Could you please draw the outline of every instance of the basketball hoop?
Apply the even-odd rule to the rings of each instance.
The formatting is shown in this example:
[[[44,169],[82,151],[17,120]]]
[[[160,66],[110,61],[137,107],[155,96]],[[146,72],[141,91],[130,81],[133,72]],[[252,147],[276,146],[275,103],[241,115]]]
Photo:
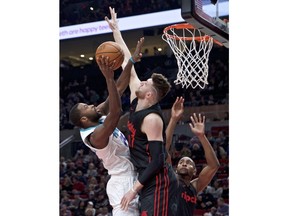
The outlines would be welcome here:
[[[211,37],[203,33],[188,23],[183,23],[181,24],[176,24],[166,27],[163,31],[162,39],[167,42],[172,50],[177,61],[178,69],[177,77],[174,83],[178,85],[178,84],[182,84],[182,88],[186,87],[186,89],[190,86],[194,89],[198,86],[203,89],[208,83],[207,79],[208,77],[208,65],[209,55],[211,50],[213,46],[213,42],[217,44],[222,46],[222,44]]]

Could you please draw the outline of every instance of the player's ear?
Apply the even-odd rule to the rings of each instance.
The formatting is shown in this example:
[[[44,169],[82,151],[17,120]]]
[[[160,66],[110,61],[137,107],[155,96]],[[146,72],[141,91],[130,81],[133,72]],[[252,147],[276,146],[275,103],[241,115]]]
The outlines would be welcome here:
[[[150,91],[149,91],[145,94],[149,97],[151,97],[152,96],[152,92]]]
[[[89,119],[85,116],[82,116],[80,119],[81,122],[85,122]]]

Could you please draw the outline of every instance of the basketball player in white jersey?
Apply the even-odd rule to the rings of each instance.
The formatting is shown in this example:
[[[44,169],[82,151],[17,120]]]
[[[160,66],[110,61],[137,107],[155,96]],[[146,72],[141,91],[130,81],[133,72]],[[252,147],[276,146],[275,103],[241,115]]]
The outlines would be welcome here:
[[[104,57],[97,59],[98,65],[106,80],[109,96],[106,101],[96,107],[96,106],[83,103],[78,103],[71,108],[69,117],[71,122],[76,126],[80,128],[81,137],[85,145],[91,149],[102,161],[104,167],[108,170],[108,174],[111,176],[107,184],[106,190],[110,203],[113,208],[112,212],[114,216],[139,216],[138,201],[138,196],[130,204],[128,211],[123,211],[120,207],[121,200],[124,194],[131,189],[137,176],[133,164],[129,161],[130,157],[128,143],[125,137],[120,130],[116,128],[122,111],[120,97],[129,84],[130,74],[133,63],[139,61],[142,56],[140,52],[144,40],[142,37],[138,42],[136,49],[130,61],[124,60],[123,64],[127,63],[117,82],[114,81],[114,72],[111,65],[108,64],[108,59]]]

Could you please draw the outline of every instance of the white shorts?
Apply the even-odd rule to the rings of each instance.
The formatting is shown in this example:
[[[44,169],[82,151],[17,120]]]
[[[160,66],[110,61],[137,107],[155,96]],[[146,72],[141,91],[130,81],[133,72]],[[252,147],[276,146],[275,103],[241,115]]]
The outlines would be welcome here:
[[[112,175],[107,184],[106,190],[109,200],[110,204],[113,208],[112,212],[113,216],[138,216],[139,214],[138,199],[138,195],[136,195],[135,199],[130,202],[129,206],[127,211],[122,210],[120,204],[121,200],[126,193],[131,189],[137,179],[135,174],[125,176],[121,175],[120,176],[116,175]]]

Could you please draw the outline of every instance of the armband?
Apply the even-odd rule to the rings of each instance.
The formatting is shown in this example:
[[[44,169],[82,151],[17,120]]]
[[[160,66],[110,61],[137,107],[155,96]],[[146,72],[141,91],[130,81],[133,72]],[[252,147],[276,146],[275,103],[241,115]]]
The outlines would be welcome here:
[[[134,65],[136,63],[133,59],[131,55],[130,60]]]

